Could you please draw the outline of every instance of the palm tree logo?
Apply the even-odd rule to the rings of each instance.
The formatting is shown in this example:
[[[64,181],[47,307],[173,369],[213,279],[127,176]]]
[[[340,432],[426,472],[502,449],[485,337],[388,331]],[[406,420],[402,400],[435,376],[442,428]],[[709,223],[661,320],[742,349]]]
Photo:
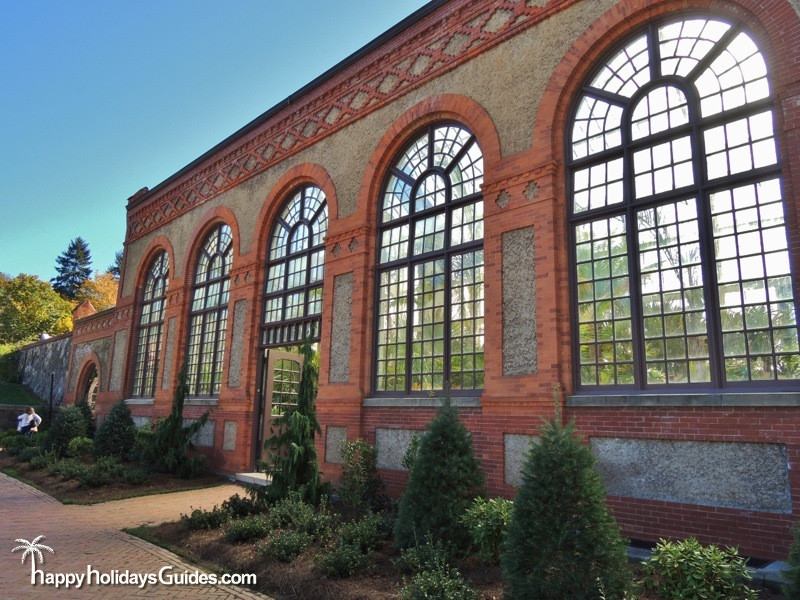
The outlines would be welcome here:
[[[25,559],[29,556],[31,557],[31,581],[34,581],[34,576],[37,558],[40,563],[44,563],[44,558],[42,552],[44,550],[54,554],[54,550],[50,547],[39,542],[46,537],[43,535],[39,535],[31,541],[19,538],[13,541],[22,544],[13,548],[10,552],[23,551],[20,562],[24,564]]]

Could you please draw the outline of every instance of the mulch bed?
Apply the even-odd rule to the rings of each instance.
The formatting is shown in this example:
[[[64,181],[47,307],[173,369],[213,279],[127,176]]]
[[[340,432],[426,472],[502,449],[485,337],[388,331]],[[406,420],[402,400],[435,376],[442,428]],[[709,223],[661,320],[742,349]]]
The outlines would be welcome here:
[[[0,453],[0,471],[34,486],[63,503],[74,504],[93,504],[139,496],[173,492],[210,487],[227,483],[225,479],[217,475],[211,475],[189,480],[176,478],[166,474],[154,473],[147,483],[136,485],[129,484],[121,481],[97,488],[81,487],[77,480],[63,480],[57,476],[49,475],[46,469],[38,470],[30,470],[28,464],[4,453]]]
[[[284,563],[259,555],[254,543],[232,543],[225,541],[223,530],[191,531],[178,521],[154,526],[139,527],[129,532],[162,546],[194,562],[229,573],[256,573],[258,578],[257,590],[280,600],[386,600],[398,598],[404,579],[392,562],[400,556],[388,542],[372,556],[371,565],[363,572],[344,579],[330,579],[319,573],[314,564],[314,556],[320,549],[312,547],[290,563]],[[476,560],[469,560],[457,565],[469,583],[479,591],[481,600],[499,600],[502,596],[502,585],[499,567],[489,567]]]

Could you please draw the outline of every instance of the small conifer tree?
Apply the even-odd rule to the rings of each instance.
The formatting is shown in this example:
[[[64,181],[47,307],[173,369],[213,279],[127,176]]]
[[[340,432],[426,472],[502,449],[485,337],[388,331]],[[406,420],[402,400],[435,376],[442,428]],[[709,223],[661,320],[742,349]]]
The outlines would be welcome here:
[[[606,507],[604,489],[591,452],[575,435],[572,425],[564,426],[557,419],[543,425],[539,442],[532,445],[523,470],[523,482],[517,495],[501,559],[506,587],[506,598],[517,600],[533,598],[540,600],[622,600],[630,580],[625,548],[616,523]]]
[[[97,456],[115,456],[119,458],[127,458],[135,443],[135,426],[128,406],[123,400],[114,405],[105,419],[95,433],[94,449]]]
[[[800,525],[796,525],[793,530],[794,540],[789,553],[788,561],[789,569],[785,570],[783,573],[785,583],[783,587],[783,593],[787,600],[800,600]]]
[[[319,498],[321,487],[314,437],[321,430],[316,417],[315,402],[317,393],[319,368],[317,357],[310,342],[305,340],[299,350],[304,358],[296,405],[274,419],[274,424],[279,433],[265,441],[265,446],[270,452],[270,461],[266,468],[272,479],[268,492],[269,498],[276,500],[286,497],[290,492],[299,491],[306,501],[317,504]]]
[[[459,419],[455,408],[446,402],[421,438],[406,488],[400,501],[398,516],[395,526],[395,541],[398,547],[405,548],[423,543],[426,539],[447,544],[456,549],[465,549],[469,543],[469,532],[459,521],[475,497],[484,495],[484,476],[473,452],[471,436]]]
[[[178,376],[178,384],[174,392],[172,409],[170,415],[158,421],[155,425],[144,450],[145,461],[156,470],[176,474],[181,477],[190,477],[200,474],[203,462],[201,457],[193,457],[189,455],[189,451],[192,447],[192,439],[195,435],[206,423],[208,419],[208,412],[204,413],[201,417],[187,426],[183,425],[183,409],[186,396],[188,392],[186,369],[185,363]]]

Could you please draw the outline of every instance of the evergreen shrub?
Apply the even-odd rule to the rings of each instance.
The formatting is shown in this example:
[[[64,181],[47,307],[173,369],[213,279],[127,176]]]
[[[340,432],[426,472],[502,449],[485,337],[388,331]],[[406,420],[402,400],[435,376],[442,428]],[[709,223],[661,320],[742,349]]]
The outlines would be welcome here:
[[[506,589],[505,597],[511,600],[535,598],[539,600],[622,600],[628,588],[630,579],[625,546],[616,523],[606,507],[604,490],[590,449],[577,438],[572,425],[564,426],[554,419],[542,427],[539,443],[532,444],[523,469],[523,481],[516,497],[501,559]]]
[[[484,478],[473,452],[471,436],[459,419],[456,410],[447,402],[440,410],[420,440],[418,449],[406,488],[400,500],[398,516],[395,525],[395,542],[399,548],[408,548],[429,537],[434,541],[439,540],[460,549],[465,549],[469,543],[469,534],[459,521],[475,497],[484,495]]]
[[[119,401],[112,408],[96,432],[94,440],[94,448],[96,456],[115,456],[119,458],[128,458],[136,440],[136,429],[128,405],[123,401]]]

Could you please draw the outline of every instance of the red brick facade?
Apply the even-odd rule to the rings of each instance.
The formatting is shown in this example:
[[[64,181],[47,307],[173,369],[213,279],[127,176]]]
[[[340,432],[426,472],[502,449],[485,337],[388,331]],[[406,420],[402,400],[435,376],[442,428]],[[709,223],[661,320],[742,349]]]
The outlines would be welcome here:
[[[325,457],[325,430],[345,426],[349,440],[360,436],[375,442],[375,428],[424,429],[434,409],[363,406],[372,391],[377,205],[386,170],[398,152],[422,126],[441,120],[457,120],[474,133],[484,154],[486,344],[485,383],[479,407],[461,409],[493,493],[511,496],[515,491],[505,480],[504,434],[534,435],[543,417],[552,417],[556,400],[583,436],[783,444],[788,455],[793,514],[758,512],[611,496],[610,503],[627,536],[639,539],[693,535],[705,540],[739,545],[744,553],[767,558],[785,556],[790,540],[789,526],[800,512],[799,407],[577,407],[565,403],[573,388],[564,139],[572,103],[587,74],[612,47],[646,22],[664,15],[692,11],[743,21],[758,41],[771,69],[795,277],[800,271],[799,213],[794,191],[800,189],[800,46],[800,16],[788,1],[674,1],[622,0],[603,12],[590,6],[594,0],[545,2],[457,0],[445,3],[278,110],[271,112],[153,190],[141,192],[129,200],[125,266],[117,309],[78,320],[73,337],[66,401],[80,396],[85,366],[94,361],[101,375],[100,413],[130,394],[136,339],[137,305],[149,261],[160,249],[169,253],[170,277],[154,401],[130,405],[134,415],[153,417],[167,415],[176,378],[186,350],[191,283],[199,245],[209,228],[223,221],[233,229],[234,247],[223,385],[211,417],[216,423],[213,447],[206,450],[215,465],[229,473],[253,468],[260,353],[258,342],[262,314],[267,240],[285,199],[301,183],[313,183],[326,193],[329,215],[323,297],[319,418],[323,428],[318,454]],[[497,57],[514,39],[543,34],[552,19],[586,10],[599,12],[575,39],[568,41],[533,110],[526,148],[512,151],[492,112],[468,94],[429,87],[460,73],[481,57]],[[503,375],[503,328],[502,233],[532,226],[535,233],[536,371],[526,375]],[[354,196],[341,192],[346,187],[323,160],[305,160],[305,151],[337,153],[338,133],[378,117],[389,124],[379,132],[371,154],[350,156]],[[329,383],[334,279],[351,272],[353,279],[348,383]],[[392,492],[400,491],[406,473],[387,469],[382,472]],[[223,450],[224,422],[236,423],[235,449]],[[239,377],[230,379],[231,343],[241,345]],[[232,336],[235,303],[247,314],[240,337]],[[237,192],[261,199],[256,207],[244,209],[244,201],[230,200]],[[493,63],[498,70],[515,70],[514,56]],[[339,466],[326,462],[321,465],[327,478],[337,478]],[[186,418],[197,417],[209,407],[187,405]]]

